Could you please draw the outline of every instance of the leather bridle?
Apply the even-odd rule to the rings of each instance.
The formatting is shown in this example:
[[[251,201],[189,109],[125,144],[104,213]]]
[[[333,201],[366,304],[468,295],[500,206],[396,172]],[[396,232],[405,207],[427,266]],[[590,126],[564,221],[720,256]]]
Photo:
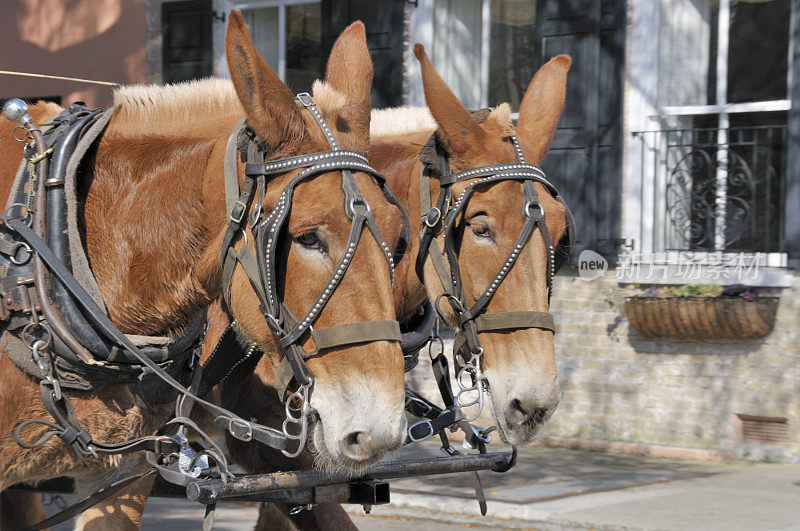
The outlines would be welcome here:
[[[340,149],[337,141],[309,93],[296,95],[296,103],[309,111],[319,126],[330,146],[330,150],[264,162],[264,153],[253,133],[246,128],[244,118],[238,123],[228,142],[225,165],[226,197],[229,215],[229,223],[223,242],[221,258],[223,266],[223,294],[229,308],[233,275],[237,265],[241,265],[259,299],[265,320],[276,337],[284,355],[276,370],[276,387],[281,398],[285,398],[286,418],[282,427],[285,438],[298,441],[298,448],[293,452],[281,449],[286,456],[295,457],[304,449],[311,409],[309,404],[314,378],[305,361],[312,353],[336,347],[378,341],[401,341],[400,325],[395,320],[371,321],[337,325],[319,329],[312,328],[350,265],[365,226],[386,256],[393,283],[395,256],[382,235],[369,206],[352,175],[353,170],[373,176],[387,200],[405,214],[399,203],[387,187],[383,176],[369,165],[365,155]],[[293,195],[298,184],[332,171],[340,172],[345,196],[344,210],[351,223],[348,242],[343,255],[318,297],[302,317],[297,318],[280,296],[277,274],[281,244],[288,235],[287,222],[291,212]],[[302,170],[285,185],[273,210],[265,215],[264,198],[269,181],[296,169]],[[241,135],[246,135],[244,184],[240,192],[236,161],[236,147],[243,144]],[[244,233],[246,223],[254,237],[255,258],[246,241],[237,251],[235,244],[239,235]],[[311,353],[305,351],[301,344],[309,331],[316,347]],[[409,226],[406,216],[401,242],[408,241]],[[286,393],[291,387],[295,390],[286,398]],[[288,429],[294,424],[300,432]],[[394,251],[401,257],[402,249]]]
[[[496,291],[513,267],[523,249],[537,229],[543,238],[548,253],[546,279],[549,300],[552,293],[554,275],[568,259],[575,237],[575,226],[573,217],[557,190],[547,179],[543,169],[526,162],[518,141],[513,134],[510,139],[518,159],[517,163],[487,165],[452,174],[447,152],[439,143],[435,142],[440,171],[439,176],[440,192],[435,206],[431,206],[430,186],[431,168],[423,166],[420,187],[420,194],[422,218],[420,237],[420,247],[416,263],[416,273],[424,284],[424,264],[430,256],[445,291],[437,299],[434,305],[443,320],[438,302],[445,297],[453,310],[458,328],[454,350],[464,363],[457,371],[456,381],[460,387],[455,402],[461,409],[477,405],[477,413],[465,420],[472,421],[479,416],[483,406],[483,394],[486,388],[480,362],[483,353],[478,334],[486,332],[535,328],[555,332],[553,317],[549,312],[531,311],[518,311],[490,313],[486,310]],[[520,181],[523,185],[524,206],[521,212],[525,225],[503,264],[485,290],[472,306],[467,305],[459,264],[459,244],[456,232],[457,221],[477,186],[502,181]],[[534,183],[541,183],[549,193],[566,208],[566,232],[554,249],[546,223],[544,208],[541,204]],[[474,180],[456,199],[452,190],[453,184]],[[436,239],[439,235],[444,237],[444,254],[440,251]]]

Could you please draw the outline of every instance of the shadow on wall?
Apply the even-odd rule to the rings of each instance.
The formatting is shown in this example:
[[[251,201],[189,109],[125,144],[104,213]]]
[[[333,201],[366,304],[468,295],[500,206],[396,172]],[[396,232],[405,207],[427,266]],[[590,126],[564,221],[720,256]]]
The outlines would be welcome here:
[[[14,22],[4,25],[4,31],[0,33],[0,64],[3,70],[65,76],[115,82],[125,84],[146,82],[145,45],[146,4],[144,0],[20,0],[6,5],[5,20]],[[0,75],[0,98],[17,97],[31,98],[60,96],[65,105],[81,99],[91,106],[110,105],[112,101],[112,87],[73,82]]]
[[[747,355],[761,350],[764,345],[769,343],[769,336],[756,339],[722,339],[704,340],[657,338],[643,338],[633,327],[628,326],[627,341],[637,354],[669,354],[673,353],[701,355],[732,356],[738,356]],[[621,322],[625,322],[624,316],[617,317]]]

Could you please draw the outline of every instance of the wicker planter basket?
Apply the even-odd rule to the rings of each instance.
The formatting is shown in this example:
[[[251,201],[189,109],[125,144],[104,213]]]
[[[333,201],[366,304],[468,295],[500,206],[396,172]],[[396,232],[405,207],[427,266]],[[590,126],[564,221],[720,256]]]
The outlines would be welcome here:
[[[764,337],[773,330],[778,301],[778,297],[760,297],[750,300],[740,298],[688,297],[660,298],[654,297],[631,297],[626,299],[625,314],[635,330],[644,338],[731,339],[754,338]]]

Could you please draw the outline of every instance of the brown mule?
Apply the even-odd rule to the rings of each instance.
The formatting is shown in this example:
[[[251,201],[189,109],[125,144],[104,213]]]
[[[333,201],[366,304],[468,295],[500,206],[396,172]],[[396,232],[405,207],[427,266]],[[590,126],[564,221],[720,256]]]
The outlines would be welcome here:
[[[84,213],[86,250],[112,320],[124,333],[170,334],[187,325],[187,319],[221,295],[220,251],[227,219],[223,190],[223,160],[227,139],[243,111],[270,159],[327,150],[327,142],[309,112],[296,107],[292,94],[257,54],[236,11],[230,17],[226,46],[233,85],[213,80],[161,88],[127,88],[117,94],[114,115],[99,145],[91,175],[86,177]],[[348,345],[310,356],[306,363],[315,376],[311,435],[322,462],[358,470],[373,463],[402,442],[405,432],[402,353],[396,341],[379,341],[368,344]],[[288,226],[292,238],[285,243],[282,287],[284,303],[301,316],[343,255],[350,230],[339,173],[330,172],[297,185]],[[35,450],[23,450],[12,440],[11,431],[22,420],[48,417],[38,397],[40,388],[5,357],[0,355],[0,396],[4,405],[0,420],[0,487],[64,475],[75,477],[80,491],[93,488],[144,466],[138,459],[101,458],[82,467],[57,437]],[[326,82],[317,91],[317,104],[343,149],[367,151],[372,67],[360,22],[346,30],[331,54]],[[354,322],[395,318],[389,268],[383,251],[369,235],[362,235],[348,270],[316,322],[319,328]],[[141,410],[131,388],[108,385],[91,392],[69,392],[81,425],[98,440],[112,442],[151,432],[169,416],[168,407],[152,415]],[[242,333],[265,351],[264,362],[280,362],[251,284],[239,267],[233,277],[231,311]],[[389,203],[370,175],[352,172],[388,244],[396,245],[404,220],[401,210]],[[137,527],[146,485],[135,484],[127,490],[126,510],[112,512],[106,503],[96,511],[114,521],[85,525]],[[0,118],[0,185],[8,194],[22,147],[9,139],[13,124]],[[300,172],[296,170],[273,179],[264,199],[265,210],[275,209],[282,186]],[[35,121],[43,122],[60,110],[45,104],[30,110]],[[32,427],[23,430],[24,438],[35,441],[44,430]],[[379,404],[352,416],[352,404]],[[248,229],[248,238],[240,238],[235,245],[254,245]],[[314,344],[309,336],[302,341],[307,351]]]
[[[557,56],[544,65],[532,79],[520,107],[518,126],[511,124],[509,105],[503,104],[493,109],[480,124],[453,94],[436,72],[421,45],[416,45],[415,53],[420,63],[425,96],[430,115],[423,109],[394,109],[373,112],[370,162],[386,175],[389,184],[409,214],[412,235],[424,228],[420,191],[422,166],[418,154],[434,131],[448,153],[452,173],[490,165],[516,163],[519,159],[510,138],[514,134],[528,163],[540,164],[552,140],[565,100],[567,74],[572,60],[566,55]],[[560,394],[557,380],[553,332],[534,327],[514,330],[500,330],[479,334],[483,349],[482,364],[492,402],[492,409],[502,440],[515,445],[530,443],[557,406]],[[517,181],[502,181],[478,186],[456,221],[455,230],[461,233],[458,261],[466,305],[472,305],[490,285],[513,247],[524,225],[522,183]],[[522,249],[515,263],[490,300],[486,313],[514,312],[522,310],[546,313],[549,309],[548,248],[538,229]],[[398,266],[395,294],[399,305],[398,316],[407,316],[427,297],[435,301],[445,290],[430,255],[424,265],[425,286],[420,283],[412,260],[404,261]],[[566,207],[538,182],[534,185],[547,222],[549,241],[558,243],[567,230]],[[439,179],[432,177],[429,195],[435,201],[440,192]],[[453,184],[453,196],[457,198],[474,180]],[[418,239],[413,237],[407,252],[412,258],[420,252]],[[439,304],[440,308],[455,327],[453,311],[447,304]],[[441,234],[437,239],[439,250],[444,248]],[[442,255],[445,265],[449,257]]]

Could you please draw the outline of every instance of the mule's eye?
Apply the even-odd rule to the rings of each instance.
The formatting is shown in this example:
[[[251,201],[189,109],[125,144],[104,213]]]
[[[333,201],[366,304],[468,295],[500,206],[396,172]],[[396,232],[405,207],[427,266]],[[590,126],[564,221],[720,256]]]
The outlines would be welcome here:
[[[307,248],[317,250],[321,249],[321,243],[317,235],[313,232],[307,232],[295,237],[295,241],[301,245]]]
[[[477,236],[481,238],[494,239],[494,235],[488,225],[480,224],[472,224],[470,227],[473,233]]]

